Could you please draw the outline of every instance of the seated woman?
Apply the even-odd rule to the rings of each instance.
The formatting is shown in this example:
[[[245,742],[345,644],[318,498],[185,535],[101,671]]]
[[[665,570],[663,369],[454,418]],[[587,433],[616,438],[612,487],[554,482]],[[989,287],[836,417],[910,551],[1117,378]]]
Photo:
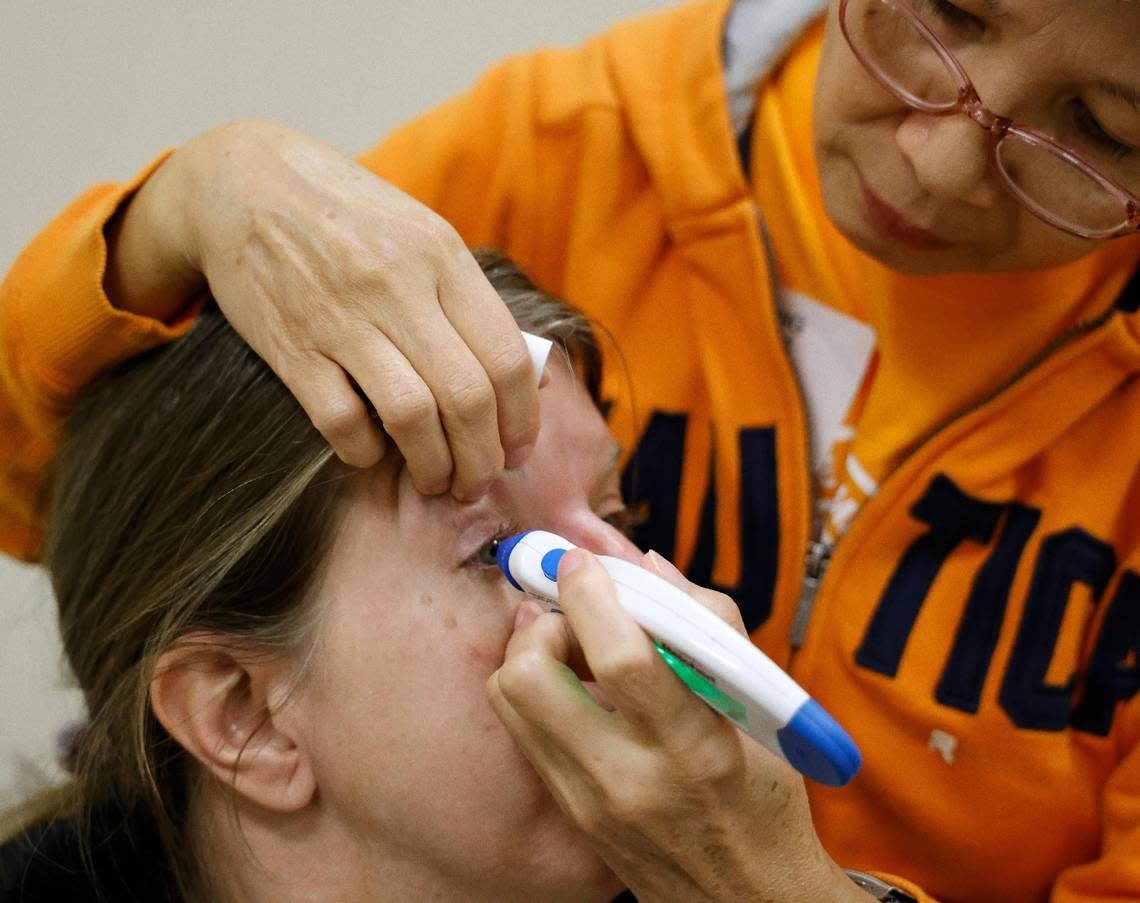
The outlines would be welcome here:
[[[596,406],[600,359],[583,317],[537,289],[502,257],[480,261],[522,328],[555,339],[569,353],[553,356],[541,398],[541,433],[527,464],[504,475],[485,499],[469,504],[418,494],[396,454],[366,472],[342,465],[289,392],[213,309],[178,343],[118,368],[91,388],[71,417],[57,475],[48,558],[68,660],[85,695],[91,721],[75,742],[75,780],[9,816],[0,864],[0,899],[92,900],[97,886],[108,900],[290,901],[319,900],[607,901],[622,887],[565,816],[490,708],[484,684],[500,664],[522,597],[503,580],[487,553],[492,539],[538,524],[609,555],[634,551],[614,525],[623,512],[613,441]]]

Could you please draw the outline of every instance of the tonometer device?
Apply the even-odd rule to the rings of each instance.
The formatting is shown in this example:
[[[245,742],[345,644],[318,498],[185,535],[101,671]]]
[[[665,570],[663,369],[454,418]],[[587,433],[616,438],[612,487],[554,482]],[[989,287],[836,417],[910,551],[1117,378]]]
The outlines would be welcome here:
[[[852,779],[863,761],[858,748],[842,728],[806,691],[748,640],[699,603],[657,575],[616,557],[596,556],[616,584],[619,603],[653,639],[660,655],[692,692],[704,702],[807,777],[827,786],[842,786]],[[536,530],[517,534],[499,542],[497,563],[513,586],[551,604],[558,603],[557,569],[563,554],[576,546],[556,534]]]

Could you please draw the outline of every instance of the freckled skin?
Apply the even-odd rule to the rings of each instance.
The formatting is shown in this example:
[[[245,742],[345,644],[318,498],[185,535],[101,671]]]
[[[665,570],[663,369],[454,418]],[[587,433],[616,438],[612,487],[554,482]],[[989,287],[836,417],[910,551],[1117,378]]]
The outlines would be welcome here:
[[[504,476],[485,500],[469,506],[447,497],[418,495],[398,460],[389,460],[359,478],[332,551],[323,590],[326,611],[320,660],[293,703],[306,727],[302,741],[316,764],[320,797],[350,835],[364,841],[378,868],[422,868],[445,884],[439,898],[607,902],[621,886],[566,817],[489,706],[484,685],[501,663],[521,596],[495,569],[462,564],[507,523],[551,529],[598,551],[630,555],[633,547],[601,518],[620,507],[619,478],[613,466],[613,440],[584,389],[568,371],[553,365],[549,384],[540,392],[541,432],[528,464]]]

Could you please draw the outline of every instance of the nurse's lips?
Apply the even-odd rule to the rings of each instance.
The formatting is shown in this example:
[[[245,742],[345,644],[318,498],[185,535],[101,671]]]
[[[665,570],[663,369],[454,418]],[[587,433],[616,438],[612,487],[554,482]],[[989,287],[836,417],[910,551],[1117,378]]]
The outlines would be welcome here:
[[[943,250],[954,246],[954,243],[946,241],[934,234],[912,223],[900,212],[864,185],[863,196],[868,218],[881,232],[900,243],[917,250]]]

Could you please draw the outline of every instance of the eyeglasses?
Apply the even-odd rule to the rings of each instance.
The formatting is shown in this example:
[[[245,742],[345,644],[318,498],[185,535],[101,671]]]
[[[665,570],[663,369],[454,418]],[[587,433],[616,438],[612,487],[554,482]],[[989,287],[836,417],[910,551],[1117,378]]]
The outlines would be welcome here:
[[[998,173],[1015,198],[1039,219],[1074,236],[1097,240],[1114,238],[1140,231],[1140,199],[1077,153],[1044,133],[1023,127],[987,108],[959,62],[909,0],[840,0],[839,23],[850,48],[866,69],[885,89],[911,108],[937,116],[962,112],[990,134],[992,152]]]

